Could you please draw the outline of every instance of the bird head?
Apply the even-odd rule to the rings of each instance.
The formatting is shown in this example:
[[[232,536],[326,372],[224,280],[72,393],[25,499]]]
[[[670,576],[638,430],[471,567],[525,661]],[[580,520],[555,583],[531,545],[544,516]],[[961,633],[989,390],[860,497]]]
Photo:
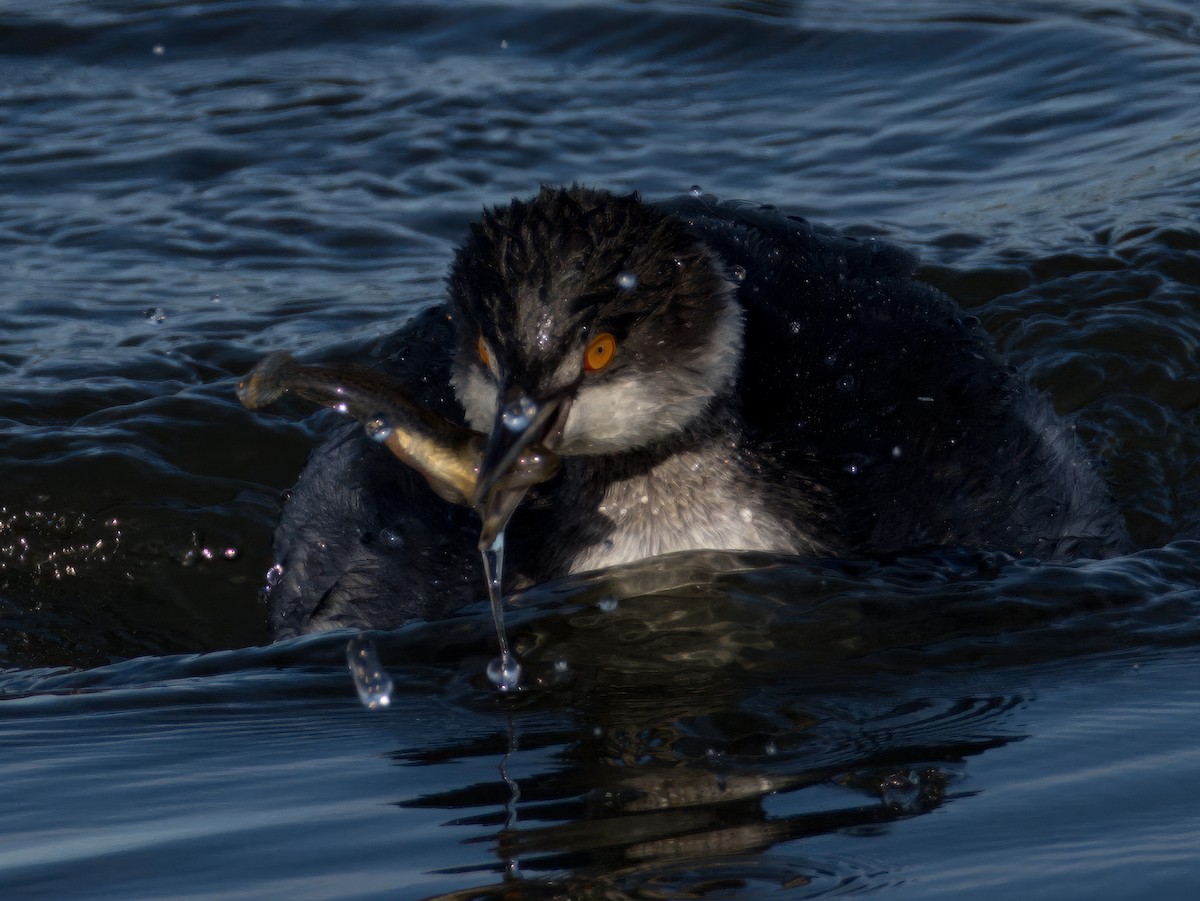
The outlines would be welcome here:
[[[535,198],[488,211],[471,229],[450,270],[449,286],[458,339],[452,383],[472,428],[489,435],[476,493],[477,507],[528,446],[540,443],[562,455],[607,455],[650,447],[688,428],[735,381],[741,357],[743,325],[733,283],[716,255],[687,231],[684,223],[643,203],[636,195],[619,196],[585,188],[544,188]]]

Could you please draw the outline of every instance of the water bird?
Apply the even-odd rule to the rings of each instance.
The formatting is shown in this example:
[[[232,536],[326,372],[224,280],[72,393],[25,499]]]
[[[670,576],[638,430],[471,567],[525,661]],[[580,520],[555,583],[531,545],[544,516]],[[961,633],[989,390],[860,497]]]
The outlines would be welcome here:
[[[536,196],[483,212],[449,267],[447,304],[425,311],[392,336],[374,382],[355,367],[326,369],[308,396],[332,403],[342,376],[365,396],[355,415],[373,426],[345,425],[314,452],[284,508],[266,589],[276,638],[340,627],[392,628],[414,618],[437,618],[480,598],[478,514],[507,529],[507,567],[513,587],[685,550],[756,550],[798,555],[869,557],[960,547],[1054,560],[1106,556],[1125,550],[1129,539],[1097,464],[1082,450],[1072,427],[1000,355],[979,321],[916,275],[916,256],[881,240],[856,238],[771,208],[694,194],[654,204],[638,196],[576,186],[543,188]],[[403,466],[378,438],[390,425],[366,411],[392,402],[392,420],[431,423],[423,435],[435,451]],[[244,399],[268,401],[292,382]],[[439,491],[444,468],[456,488]]]

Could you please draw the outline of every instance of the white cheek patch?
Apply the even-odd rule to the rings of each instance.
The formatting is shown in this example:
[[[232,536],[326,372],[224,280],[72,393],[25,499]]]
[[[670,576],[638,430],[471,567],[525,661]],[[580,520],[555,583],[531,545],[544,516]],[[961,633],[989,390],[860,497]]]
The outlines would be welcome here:
[[[630,376],[602,381],[585,380],[573,403],[565,425],[561,452],[569,454],[599,454],[620,452],[652,443],[684,428],[705,409],[714,396],[726,388],[735,377],[741,357],[744,330],[741,307],[729,296],[722,311],[709,345],[699,362],[703,368],[698,372],[679,367],[663,369],[648,375]]]
[[[464,408],[467,424],[475,431],[490,434],[495,420],[498,398],[498,389],[496,383],[473,365],[461,366],[455,365],[451,379],[451,384],[459,401]]]

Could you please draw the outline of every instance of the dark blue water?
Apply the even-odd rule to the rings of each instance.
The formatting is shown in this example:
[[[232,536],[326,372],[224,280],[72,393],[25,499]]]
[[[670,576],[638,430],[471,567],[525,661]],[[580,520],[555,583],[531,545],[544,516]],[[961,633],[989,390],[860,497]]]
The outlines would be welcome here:
[[[905,898],[1192,898],[1200,862],[1200,20],[1190,3],[1007,2],[447,4],[66,0],[0,7],[0,474],[0,896],[16,898],[796,898],[874,892]],[[482,206],[573,180],[665,198],[697,184],[718,196],[774,203],[819,221],[898,242],[923,254],[925,275],[970,308],[1102,458],[1139,549],[1127,558],[1054,567],[966,553],[874,564],[705,554],[542,587],[512,601],[512,638],[533,675],[525,692],[497,696],[482,673],[495,648],[486,607],[377,638],[397,688],[387,711],[359,706],[338,635],[269,646],[260,588],[282,496],[332,419],[293,408],[256,416],[238,406],[233,385],[266,352],[372,360],[378,340],[439,297],[451,250]]]

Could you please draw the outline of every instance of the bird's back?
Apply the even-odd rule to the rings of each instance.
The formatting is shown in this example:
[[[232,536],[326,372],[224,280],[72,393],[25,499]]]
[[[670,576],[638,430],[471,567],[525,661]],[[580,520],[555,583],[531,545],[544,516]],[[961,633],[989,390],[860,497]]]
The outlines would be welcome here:
[[[852,238],[770,209],[689,197],[663,206],[721,255],[733,273],[746,315],[745,357],[740,388],[746,427],[783,480],[799,472],[826,488],[844,553],[861,554],[958,545],[1052,558],[1107,555],[1126,548],[1125,529],[1094,462],[1079,447],[1073,431],[999,354],[975,317],[966,316],[949,297],[915,277],[916,257],[884,242]]]

